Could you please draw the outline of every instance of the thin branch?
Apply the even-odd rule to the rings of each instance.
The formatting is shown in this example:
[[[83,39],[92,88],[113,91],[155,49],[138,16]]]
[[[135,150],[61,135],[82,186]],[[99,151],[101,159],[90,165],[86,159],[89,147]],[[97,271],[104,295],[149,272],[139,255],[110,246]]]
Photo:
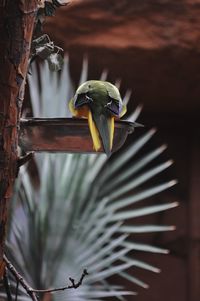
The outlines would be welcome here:
[[[80,286],[82,285],[83,280],[88,273],[86,269],[84,269],[81,276],[79,281],[76,283],[74,279],[70,277],[69,280],[72,283],[69,285],[58,288],[43,289],[43,290],[34,289],[26,282],[22,276],[15,268],[5,255],[4,256],[4,260],[6,264],[8,270],[12,273],[16,280],[18,284],[21,284],[22,286],[30,297],[31,297],[33,301],[37,301],[39,300],[36,294],[37,293],[51,293],[59,291],[63,291],[69,289],[76,289]]]
[[[6,290],[7,298],[8,301],[12,301],[12,295],[10,289],[10,285],[8,277],[7,269],[6,267],[4,274],[3,280],[5,289]]]
[[[20,273],[19,273],[8,259],[5,254],[3,257],[3,258],[6,264],[7,268],[13,275],[16,279],[16,281],[20,283],[27,293],[31,298],[33,301],[37,301],[39,300],[36,294],[26,281],[24,279]]]
[[[62,51],[63,53],[64,49],[58,46],[54,45],[54,49],[55,48],[59,51],[57,53],[60,51]]]
[[[62,287],[58,288],[46,289],[41,290],[33,289],[34,292],[39,293],[51,293],[59,291],[63,291],[69,289],[76,289],[82,285],[83,280],[88,273],[86,269],[84,269],[81,276],[79,281],[76,283],[74,279],[70,277],[69,279],[71,283],[71,285],[69,285]]]
[[[17,301],[18,297],[18,290],[19,286],[19,282],[18,280],[16,284],[15,295],[15,301]]]
[[[25,155],[19,158],[18,157],[17,164],[18,169],[23,165],[25,164],[33,158],[34,154],[34,152],[30,152],[26,154]]]

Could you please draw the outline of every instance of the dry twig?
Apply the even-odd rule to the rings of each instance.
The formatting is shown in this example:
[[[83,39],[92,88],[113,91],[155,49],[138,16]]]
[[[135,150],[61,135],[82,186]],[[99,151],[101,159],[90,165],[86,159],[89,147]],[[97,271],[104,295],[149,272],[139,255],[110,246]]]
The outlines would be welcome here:
[[[26,282],[22,276],[16,269],[8,259],[5,254],[4,256],[4,260],[7,268],[10,272],[15,278],[18,284],[21,284],[22,286],[33,301],[38,301],[39,299],[36,293],[50,293],[67,290],[68,289],[76,289],[80,286],[82,285],[83,280],[88,273],[86,269],[84,269],[79,281],[76,283],[74,279],[70,277],[69,280],[72,283],[69,285],[57,288],[41,289],[43,290],[34,289]]]
[[[16,281],[20,283],[27,293],[31,298],[34,301],[38,301],[38,298],[36,294],[26,281],[24,279],[21,275],[15,268],[5,255],[4,254],[3,258],[6,264],[7,269],[11,272],[16,279]]]
[[[10,284],[8,278],[8,272],[6,267],[4,274],[3,281],[6,292],[7,298],[8,301],[12,301],[12,297],[10,289]]]

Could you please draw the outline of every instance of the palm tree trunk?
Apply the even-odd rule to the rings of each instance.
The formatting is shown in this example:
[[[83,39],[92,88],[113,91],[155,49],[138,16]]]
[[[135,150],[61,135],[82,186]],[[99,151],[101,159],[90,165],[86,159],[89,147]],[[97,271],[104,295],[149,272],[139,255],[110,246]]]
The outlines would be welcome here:
[[[18,144],[19,119],[24,95],[24,93],[30,48],[37,9],[37,0],[17,0],[13,1],[9,0],[0,0],[0,279],[3,275],[4,269],[3,257],[7,218],[7,208],[9,200],[11,197],[14,183],[17,173],[17,162],[18,156],[17,152]]]

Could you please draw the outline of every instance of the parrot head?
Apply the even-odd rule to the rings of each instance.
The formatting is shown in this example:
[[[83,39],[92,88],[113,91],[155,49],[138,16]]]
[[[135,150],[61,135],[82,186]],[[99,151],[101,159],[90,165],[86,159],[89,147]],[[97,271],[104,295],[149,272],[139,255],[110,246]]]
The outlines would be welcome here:
[[[111,154],[113,144],[114,132],[114,123],[115,119],[118,119],[126,113],[126,106],[124,106],[118,89],[112,84],[105,81],[91,80],[82,84],[77,90],[74,96],[69,103],[69,108],[73,116],[81,118],[87,118],[89,127],[93,142],[94,149],[97,151],[102,147],[108,156]]]

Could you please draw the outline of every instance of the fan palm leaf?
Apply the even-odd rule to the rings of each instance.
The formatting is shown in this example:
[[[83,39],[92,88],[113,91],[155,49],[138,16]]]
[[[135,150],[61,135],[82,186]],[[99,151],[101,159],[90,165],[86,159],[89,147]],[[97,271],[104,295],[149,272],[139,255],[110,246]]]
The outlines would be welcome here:
[[[134,204],[161,192],[175,185],[176,181],[172,180],[150,186],[144,189],[143,184],[167,169],[172,164],[172,160],[156,165],[152,168],[148,168],[148,164],[157,159],[166,148],[165,145],[157,148],[134,162],[134,157],[149,141],[155,133],[155,129],[152,129],[135,141],[119,155],[108,163],[105,154],[56,154],[40,153],[35,155],[35,161],[39,182],[39,188],[34,182],[31,174],[26,166],[21,168],[15,194],[12,220],[7,242],[7,255],[31,285],[39,289],[60,286],[66,283],[68,277],[79,278],[83,269],[87,268],[89,273],[78,290],[67,290],[62,293],[53,294],[53,300],[66,300],[75,301],[102,300],[109,297],[114,297],[120,300],[126,300],[126,296],[137,293],[128,291],[123,287],[110,284],[110,277],[116,275],[147,289],[148,284],[130,275],[130,268],[134,266],[157,273],[160,269],[134,257],[133,250],[164,254],[169,251],[158,247],[133,241],[129,234],[169,231],[174,230],[173,226],[135,224],[133,219],[137,217],[156,213],[177,206],[177,202],[134,208]],[[30,92],[33,114],[38,117],[69,117],[67,102],[74,94],[74,90],[69,71],[69,61],[66,57],[63,70],[59,77],[54,73],[49,73],[46,63],[40,69],[40,85],[36,65],[33,64],[32,73],[29,77]],[[84,82],[87,78],[88,68],[87,60],[84,59],[80,83]],[[138,117],[141,109],[140,106],[131,116],[132,121]],[[29,300],[21,287],[19,300]],[[125,95],[124,100],[127,104],[131,94],[129,90]],[[106,79],[108,73],[104,71],[101,78]],[[131,224],[127,223],[131,218]],[[127,210],[123,209],[128,206]]]

